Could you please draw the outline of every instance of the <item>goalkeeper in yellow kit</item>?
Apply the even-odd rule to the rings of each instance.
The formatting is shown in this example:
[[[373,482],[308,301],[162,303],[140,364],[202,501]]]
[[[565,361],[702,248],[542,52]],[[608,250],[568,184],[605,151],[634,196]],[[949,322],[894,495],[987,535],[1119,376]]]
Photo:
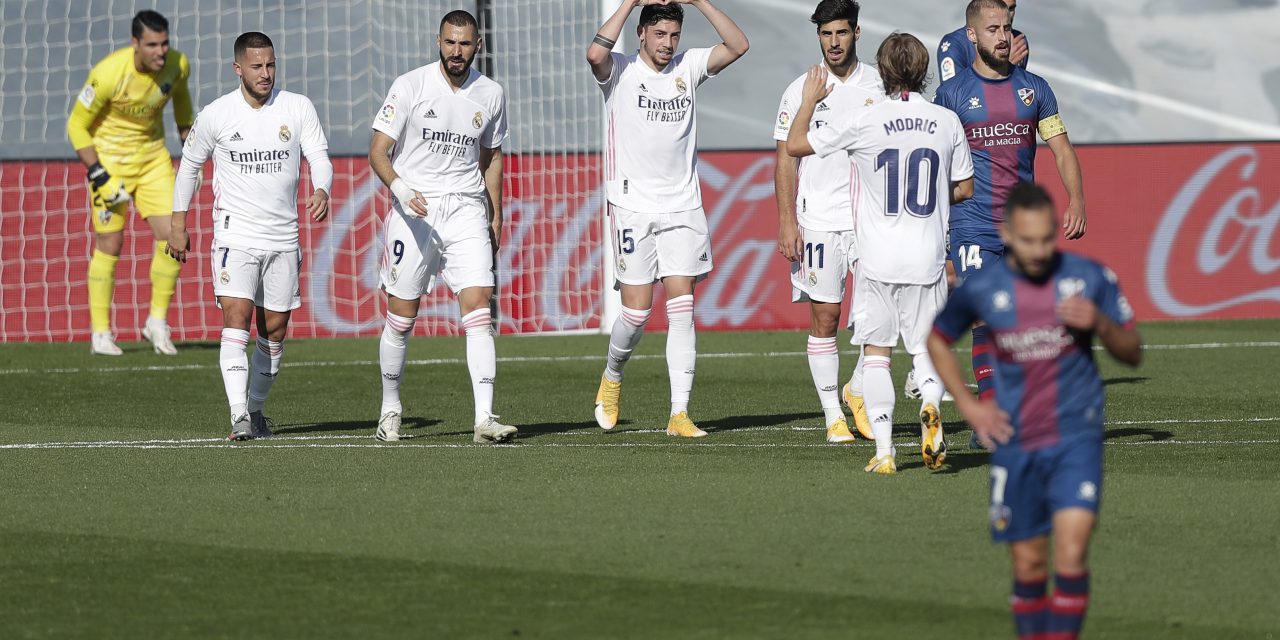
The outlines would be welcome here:
[[[111,331],[110,309],[128,204],[131,199],[140,216],[150,224],[156,243],[150,270],[152,289],[150,315],[141,332],[159,354],[175,355],[167,319],[168,307],[176,287],[180,264],[166,253],[176,171],[165,145],[162,119],[165,104],[173,98],[175,119],[179,135],[184,141],[195,120],[188,84],[189,64],[185,55],[169,47],[168,21],[156,11],[144,10],[133,17],[131,46],[114,51],[93,68],[68,117],[67,133],[80,160],[87,166],[91,192],[95,248],[89,265],[88,282],[93,354],[121,355]]]

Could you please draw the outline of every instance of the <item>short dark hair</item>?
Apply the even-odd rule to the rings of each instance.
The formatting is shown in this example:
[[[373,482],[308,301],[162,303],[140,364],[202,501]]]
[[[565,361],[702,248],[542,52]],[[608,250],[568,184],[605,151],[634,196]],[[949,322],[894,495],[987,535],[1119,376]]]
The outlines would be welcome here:
[[[1002,0],[971,0],[968,4],[966,10],[966,25],[970,24],[979,17],[983,9],[1001,9],[1008,10],[1008,5]]]
[[[910,33],[894,32],[883,41],[876,54],[876,61],[886,94],[892,95],[904,92],[922,92],[927,81],[930,58],[929,52],[920,40]]]
[[[810,17],[810,21],[819,27],[824,24],[840,20],[847,20],[851,28],[857,27],[860,5],[854,0],[821,0]]]
[[[643,7],[640,14],[638,27],[642,29],[664,20],[671,20],[681,25],[683,24],[684,12],[683,7],[677,4],[660,5],[650,4]]]
[[[275,48],[270,38],[263,33],[254,31],[244,33],[237,37],[233,46],[233,54],[235,59],[239,60],[248,49],[267,48]]]
[[[161,33],[167,33],[169,29],[169,24],[167,19],[161,14],[153,10],[142,10],[137,13],[132,20],[131,25],[131,34],[133,38],[140,39],[144,32],[144,28],[151,31]]]
[[[460,27],[471,27],[479,37],[480,33],[477,20],[470,12],[463,10],[455,10],[446,14],[441,20],[439,29],[442,34],[445,24]]]
[[[1007,197],[1004,208],[1005,224],[1010,223],[1016,211],[1035,211],[1043,209],[1047,209],[1051,214],[1055,213],[1053,201],[1049,192],[1039,185],[1031,182],[1023,182],[1015,186]]]

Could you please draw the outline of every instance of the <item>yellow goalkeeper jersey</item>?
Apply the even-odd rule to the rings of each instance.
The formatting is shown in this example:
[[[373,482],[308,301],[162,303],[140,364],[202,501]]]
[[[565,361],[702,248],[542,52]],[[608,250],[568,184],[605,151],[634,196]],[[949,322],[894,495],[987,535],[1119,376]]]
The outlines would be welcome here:
[[[134,64],[134,49],[127,46],[108,55],[91,70],[85,85],[73,105],[67,124],[67,133],[75,150],[93,145],[102,163],[110,170],[118,171],[124,168],[136,168],[155,161],[160,154],[168,155],[164,144],[163,111],[169,99],[173,98],[175,121],[179,127],[190,127],[194,121],[192,101],[188,85],[189,63],[185,55],[173,48],[168,51],[163,69],[154,73],[139,73]]]

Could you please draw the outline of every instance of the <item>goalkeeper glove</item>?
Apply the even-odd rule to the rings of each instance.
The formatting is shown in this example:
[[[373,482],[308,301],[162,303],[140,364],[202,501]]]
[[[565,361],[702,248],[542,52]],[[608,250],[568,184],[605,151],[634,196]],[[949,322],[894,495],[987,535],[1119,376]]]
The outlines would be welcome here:
[[[89,167],[87,176],[92,188],[94,206],[100,209],[110,209],[120,204],[128,202],[130,198],[122,179],[113,179],[101,164],[96,162]]]

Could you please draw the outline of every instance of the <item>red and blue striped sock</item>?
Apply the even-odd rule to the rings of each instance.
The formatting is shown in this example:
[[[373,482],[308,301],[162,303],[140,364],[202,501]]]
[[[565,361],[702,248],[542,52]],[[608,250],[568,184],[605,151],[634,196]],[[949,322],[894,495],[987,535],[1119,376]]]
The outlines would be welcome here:
[[[1076,640],[1081,630],[1088,605],[1090,586],[1089,574],[1087,572],[1077,576],[1070,576],[1059,573],[1055,577],[1055,591],[1050,602],[1049,620],[1046,637],[1047,640]]]
[[[1013,614],[1016,633],[1019,640],[1042,640],[1048,623],[1050,603],[1047,593],[1046,578],[1033,582],[1014,581],[1013,592],[1010,601]]]
[[[972,368],[978,388],[978,395],[980,399],[987,399],[994,398],[995,393],[993,371],[993,348],[988,327],[983,325],[974,328],[972,332]]]

